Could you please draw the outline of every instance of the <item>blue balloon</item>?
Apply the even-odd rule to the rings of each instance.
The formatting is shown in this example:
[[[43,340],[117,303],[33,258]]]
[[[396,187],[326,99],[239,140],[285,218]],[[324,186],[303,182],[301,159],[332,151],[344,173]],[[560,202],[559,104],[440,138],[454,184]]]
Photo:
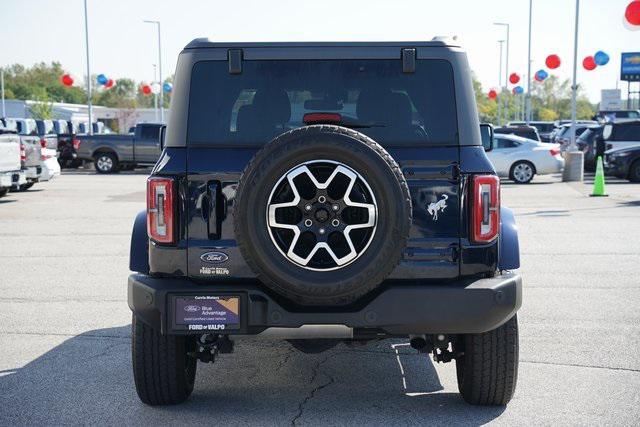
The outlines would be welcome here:
[[[97,77],[97,81],[100,85],[104,85],[108,82],[108,78],[103,74],[99,74]]]
[[[165,82],[163,85],[163,91],[166,93],[170,93],[172,90],[172,84],[168,82]]]
[[[520,94],[524,93],[524,90],[522,86],[517,86],[513,89],[515,89],[516,94]]]
[[[536,72],[536,74],[538,80],[542,81],[548,78],[549,74],[543,69],[542,69]]]
[[[598,51],[594,56],[595,61],[598,66],[602,66],[606,65],[609,61],[610,59],[609,55],[602,51]]]

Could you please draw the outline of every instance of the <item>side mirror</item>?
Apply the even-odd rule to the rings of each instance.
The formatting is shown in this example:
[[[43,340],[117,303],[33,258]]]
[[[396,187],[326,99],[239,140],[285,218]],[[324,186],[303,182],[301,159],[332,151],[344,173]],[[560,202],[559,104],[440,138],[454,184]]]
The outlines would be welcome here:
[[[166,125],[162,125],[159,129],[159,139],[160,149],[163,150],[165,145]]]
[[[605,141],[610,139],[613,133],[613,125],[611,124],[605,124],[603,128],[602,135],[603,140],[605,140]]]
[[[494,145],[493,140],[494,142],[494,135],[493,126],[490,124],[481,124],[480,129],[482,141],[482,145],[486,153],[492,150]]]

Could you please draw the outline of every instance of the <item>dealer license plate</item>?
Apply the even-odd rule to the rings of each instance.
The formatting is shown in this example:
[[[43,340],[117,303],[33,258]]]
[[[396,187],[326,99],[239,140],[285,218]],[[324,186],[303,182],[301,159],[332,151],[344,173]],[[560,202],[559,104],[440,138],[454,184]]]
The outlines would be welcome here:
[[[175,325],[184,327],[188,330],[194,331],[223,330],[240,328],[240,298],[232,296],[191,296],[185,297],[179,296],[174,298]]]

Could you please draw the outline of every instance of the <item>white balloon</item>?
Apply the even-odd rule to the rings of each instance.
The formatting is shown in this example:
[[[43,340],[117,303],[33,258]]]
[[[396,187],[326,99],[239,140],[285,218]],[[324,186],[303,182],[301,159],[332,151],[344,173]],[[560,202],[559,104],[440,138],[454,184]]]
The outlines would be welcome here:
[[[159,94],[161,87],[159,83],[153,83],[150,85],[153,94]]]

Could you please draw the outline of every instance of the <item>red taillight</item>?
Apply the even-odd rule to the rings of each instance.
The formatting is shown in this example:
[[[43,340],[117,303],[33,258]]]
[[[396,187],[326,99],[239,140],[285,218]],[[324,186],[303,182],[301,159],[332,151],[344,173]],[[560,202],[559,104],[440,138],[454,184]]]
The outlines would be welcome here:
[[[478,243],[485,243],[490,242],[496,238],[499,232],[500,212],[500,182],[498,177],[493,175],[479,175],[474,177],[473,182],[472,232],[472,241]]]
[[[80,140],[73,138],[72,140],[72,144],[75,150],[78,150],[80,146]]]
[[[40,142],[41,148],[46,148],[47,144],[45,139],[41,139]]]
[[[305,124],[322,123],[342,123],[342,118],[341,114],[335,113],[308,113],[303,116],[303,121]]]
[[[26,161],[26,152],[25,147],[23,143],[20,143],[20,159],[22,162]]]
[[[556,156],[560,154],[561,153],[559,149],[555,148],[552,148],[550,151],[551,156]]]
[[[148,236],[153,240],[160,243],[174,243],[174,183],[173,179],[168,178],[150,177],[147,182],[147,226]]]

